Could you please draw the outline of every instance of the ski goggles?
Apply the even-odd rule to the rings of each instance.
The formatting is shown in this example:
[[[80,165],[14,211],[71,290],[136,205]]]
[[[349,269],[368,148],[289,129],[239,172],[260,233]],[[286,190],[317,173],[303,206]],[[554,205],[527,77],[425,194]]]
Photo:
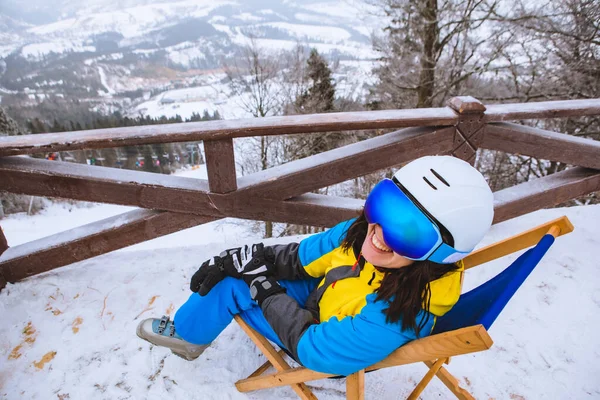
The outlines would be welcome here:
[[[384,179],[375,186],[367,198],[364,209],[366,218],[369,223],[380,225],[385,243],[396,253],[409,259],[417,261],[428,260],[438,263],[453,263],[465,257],[470,252],[461,252],[443,241],[441,230],[445,228],[430,215],[407,191],[402,189],[400,183],[395,180]]]

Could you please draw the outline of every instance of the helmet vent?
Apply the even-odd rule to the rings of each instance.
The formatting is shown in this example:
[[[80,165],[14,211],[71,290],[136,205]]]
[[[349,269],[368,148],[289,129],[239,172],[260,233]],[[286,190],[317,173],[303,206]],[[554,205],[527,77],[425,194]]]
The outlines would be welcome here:
[[[433,169],[430,169],[431,172],[443,183],[447,186],[450,187],[450,184],[439,174]]]
[[[437,190],[437,188],[425,177],[423,177],[423,180],[430,186],[435,190]]]

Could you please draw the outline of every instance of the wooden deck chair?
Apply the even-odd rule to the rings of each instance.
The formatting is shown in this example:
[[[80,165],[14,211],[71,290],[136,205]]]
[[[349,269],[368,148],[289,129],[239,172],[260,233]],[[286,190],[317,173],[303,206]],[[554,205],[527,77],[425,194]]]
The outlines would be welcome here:
[[[476,251],[464,259],[465,269],[473,267],[529,247],[536,246],[524,253],[507,268],[495,277],[476,288],[462,295],[450,312],[438,319],[431,335],[411,342],[399,348],[382,361],[346,377],[346,395],[349,400],[364,399],[364,375],[365,371],[418,362],[423,362],[428,366],[429,370],[407,399],[417,399],[435,374],[459,399],[474,399],[443,366],[453,356],[487,350],[491,347],[493,342],[487,331],[507,303],[541,259],[557,237],[572,231],[573,227],[567,217],[562,217]],[[288,385],[303,399],[317,399],[304,382],[331,377],[335,375],[316,372],[303,367],[291,368],[283,358],[284,352],[275,350],[268,340],[254,330],[240,316],[234,316],[237,322],[265,355],[268,361],[247,378],[236,382],[237,389],[242,392]],[[262,375],[272,366],[276,369],[276,373]]]

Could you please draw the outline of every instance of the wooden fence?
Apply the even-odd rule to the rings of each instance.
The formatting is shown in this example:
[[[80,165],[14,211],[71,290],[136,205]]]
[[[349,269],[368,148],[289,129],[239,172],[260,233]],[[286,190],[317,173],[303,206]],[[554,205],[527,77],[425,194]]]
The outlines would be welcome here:
[[[0,286],[59,267],[217,219],[231,217],[319,226],[331,226],[340,221],[355,216],[364,203],[357,199],[310,194],[314,190],[404,163],[425,155],[450,154],[473,163],[477,149],[482,148],[535,157],[576,166],[564,171],[495,192],[495,223],[600,190],[600,142],[505,122],[529,119],[559,118],[600,115],[600,99],[544,102],[485,106],[476,99],[467,96],[453,98],[442,108],[320,114],[119,128],[7,137],[0,137],[0,190],[16,193],[134,206],[139,209],[14,247],[9,247],[0,229]],[[118,147],[129,145],[204,141],[208,180],[189,178],[23,157],[18,155],[73,150]],[[270,135],[294,134],[383,128],[399,130],[245,176],[236,178],[233,138]]]

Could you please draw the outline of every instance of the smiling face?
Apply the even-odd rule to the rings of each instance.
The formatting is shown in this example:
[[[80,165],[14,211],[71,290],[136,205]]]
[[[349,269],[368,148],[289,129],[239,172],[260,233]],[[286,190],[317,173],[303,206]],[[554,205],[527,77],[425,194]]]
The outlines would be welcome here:
[[[362,246],[362,255],[368,262],[378,267],[394,269],[401,268],[412,264],[414,261],[400,255],[392,251],[385,243],[383,239],[383,233],[381,227],[377,224],[369,224],[366,238]]]

